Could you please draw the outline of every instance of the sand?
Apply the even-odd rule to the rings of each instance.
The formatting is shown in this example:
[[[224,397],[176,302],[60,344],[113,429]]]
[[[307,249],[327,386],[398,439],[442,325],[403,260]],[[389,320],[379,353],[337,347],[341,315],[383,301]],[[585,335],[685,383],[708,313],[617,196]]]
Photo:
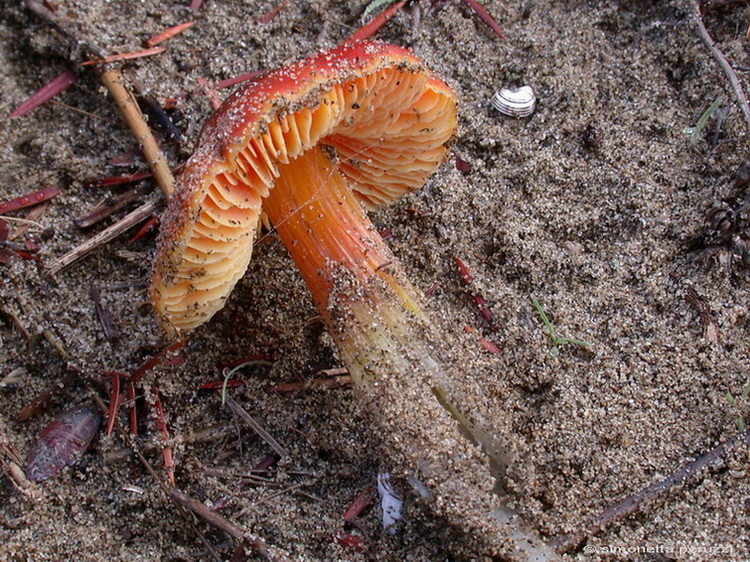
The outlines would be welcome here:
[[[749,398],[729,402],[749,380],[748,270],[711,230],[712,210],[737,209],[747,189],[734,183],[748,147],[747,125],[734,102],[717,130],[715,114],[692,140],[689,130],[716,98],[733,99],[727,80],[697,34],[686,2],[483,2],[508,35],[501,41],[461,2],[422,3],[420,13],[404,10],[377,37],[410,47],[459,93],[461,122],[452,152],[471,168],[462,172],[451,158],[420,192],[373,216],[415,286],[430,293],[426,304],[459,366],[455,383],[471,400],[470,408],[516,455],[504,483],[503,504],[516,510],[530,533],[550,542],[738,434],[736,420],[748,417]],[[141,387],[159,386],[174,447],[177,486],[202,502],[226,502],[218,512],[266,543],[274,556],[295,560],[461,560],[473,557],[461,510],[479,502],[456,496],[447,512],[424,503],[405,478],[393,481],[407,503],[397,535],[383,533],[378,505],[372,503],[357,520],[360,530],[345,524],[343,514],[356,495],[375,485],[380,470],[403,476],[410,468],[392,466],[377,417],[351,387],[283,394],[270,391],[278,384],[309,381],[342,363],[280,241],[267,234],[224,310],[190,337],[183,364],[152,369]],[[153,236],[132,243],[126,234],[48,280],[40,270],[110,222],[81,232],[72,221],[110,194],[86,181],[142,168],[115,168],[108,161],[136,146],[92,71],[82,71],[80,82],[29,116],[0,123],[0,202],[53,183],[61,189],[38,222],[55,234],[41,243],[40,262],[14,259],[0,267],[0,443],[25,455],[39,431],[68,406],[90,400],[80,378],[28,421],[16,420],[20,410],[74,367],[95,383],[108,371],[132,372],[167,342],[152,313],[145,290],[154,248]],[[130,65],[155,99],[177,98],[185,143],[166,147],[171,164],[183,163],[211,107],[197,79],[217,80],[294,61],[343,40],[356,25],[365,1],[290,2],[268,23],[254,22],[278,3],[270,0],[207,2],[193,15],[182,2],[113,3],[99,1],[55,2],[73,30],[112,52],[137,49],[150,34],[193,18],[199,23],[169,44],[169,52]],[[132,460],[113,461],[124,441],[100,434],[81,462],[55,479],[19,490],[5,477],[0,488],[0,558],[15,560],[210,560],[205,546],[148,473]],[[703,470],[585,542],[567,557],[582,560],[744,560],[750,558],[747,527],[748,448],[735,444]],[[19,6],[3,6],[0,21],[0,110],[3,115],[64,70],[77,55],[60,35]],[[253,365],[236,374],[246,384],[231,395],[288,450],[290,456],[265,475],[270,481],[240,487],[241,477],[272,450],[200,384],[221,379],[223,363],[259,354],[270,356],[273,365]],[[747,8],[729,7],[705,15],[707,27],[731,62],[746,68]],[[488,103],[495,90],[525,84],[535,88],[539,108],[529,119],[500,116]],[[123,335],[118,345],[106,341],[90,295],[95,285]],[[230,559],[234,543],[202,520],[196,524],[222,558]],[[531,300],[540,302],[559,335],[588,343],[554,345]],[[486,489],[491,478],[475,450],[478,466],[456,478]],[[693,291],[709,310],[718,332],[708,334],[688,297]],[[472,293],[487,299],[497,328],[491,329],[477,311]],[[369,550],[361,553],[334,539],[344,533],[365,537]],[[463,259],[475,277],[470,287],[463,286],[452,257]],[[140,443],[159,441],[152,416],[143,423]],[[404,427],[426,428],[404,402]],[[160,453],[145,446],[147,459],[164,475]],[[48,329],[68,352],[67,360],[43,337]],[[743,232],[748,217],[735,218],[732,233]],[[220,423],[205,441],[190,437]],[[7,312],[14,312],[30,337],[13,324]],[[161,199],[156,187],[139,201]],[[501,353],[488,352],[481,337],[495,344]],[[486,517],[466,511],[465,520]]]

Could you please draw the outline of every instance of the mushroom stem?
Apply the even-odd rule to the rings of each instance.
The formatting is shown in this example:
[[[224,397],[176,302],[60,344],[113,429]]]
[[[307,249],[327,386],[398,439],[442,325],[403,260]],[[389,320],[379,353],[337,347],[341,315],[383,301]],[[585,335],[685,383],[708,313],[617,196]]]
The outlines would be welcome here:
[[[314,148],[279,169],[280,174],[263,207],[302,274],[344,362],[375,419],[386,462],[408,476],[419,474],[436,498],[432,508],[454,524],[461,521],[461,541],[473,541],[469,558],[502,552],[503,525],[488,515],[497,503],[485,456],[460,433],[481,444],[498,466],[507,464],[503,451],[490,436],[461,413],[442,358],[448,354],[445,339],[422,311],[418,294],[405,277],[397,259],[379,235],[333,162],[321,148]]]
[[[415,290],[407,280],[395,256],[383,240],[334,164],[319,147],[314,147],[288,164],[279,166],[280,176],[262,206],[297,265],[326,324],[336,340],[348,369],[358,383],[378,375],[367,370],[383,349],[378,349],[386,344],[383,334],[394,329],[397,333],[406,330],[402,316],[411,316],[422,327],[428,324]],[[371,340],[367,346],[361,347],[365,340]]]

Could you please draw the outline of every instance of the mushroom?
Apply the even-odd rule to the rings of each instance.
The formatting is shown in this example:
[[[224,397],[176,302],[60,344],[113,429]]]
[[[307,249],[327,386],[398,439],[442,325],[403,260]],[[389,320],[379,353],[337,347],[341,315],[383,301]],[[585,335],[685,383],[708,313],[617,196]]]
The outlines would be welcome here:
[[[445,158],[446,146],[456,130],[456,99],[448,85],[430,74],[411,52],[395,46],[369,42],[348,42],[330,51],[260,77],[229,97],[205,125],[194,153],[184,169],[163,223],[152,288],[153,302],[168,333],[186,332],[205,322],[222,307],[227,296],[248,267],[261,210],[266,213],[298,265],[322,314],[330,321],[329,302],[335,279],[345,270],[368,286],[374,276],[395,287],[398,263],[363,211],[393,202],[406,193],[421,188],[426,179]]]
[[[154,305],[166,330],[175,337],[207,321],[219,309],[247,267],[261,212],[265,212],[300,270],[344,362],[376,420],[383,456],[412,476],[417,469],[433,495],[440,497],[434,508],[461,531],[461,543],[474,544],[476,556],[505,551],[499,522],[487,516],[496,503],[488,471],[478,475],[487,458],[459,434],[455,421],[501,465],[506,462],[495,442],[470,417],[452,385],[445,359],[450,353],[445,337],[423,311],[422,300],[365,212],[419,188],[446,157],[447,145],[457,129],[457,104],[453,91],[406,48],[368,41],[351,41],[316,56],[263,75],[231,95],[209,119],[180,178],[173,198],[163,218],[151,290]]]

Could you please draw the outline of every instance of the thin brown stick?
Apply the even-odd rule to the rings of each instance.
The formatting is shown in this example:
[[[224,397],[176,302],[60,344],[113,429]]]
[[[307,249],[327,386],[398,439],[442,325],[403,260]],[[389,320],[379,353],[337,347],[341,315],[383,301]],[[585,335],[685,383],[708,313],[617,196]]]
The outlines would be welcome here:
[[[26,0],[25,4],[28,9],[42,20],[54,26],[66,36],[73,44],[81,46],[85,50],[97,57],[102,58],[106,57],[106,52],[97,44],[86,40],[77,36],[73,29],[55,12],[51,11],[47,6],[37,0]]]
[[[671,489],[699,472],[725,454],[726,450],[741,442],[750,445],[750,430],[747,430],[722,443],[694,460],[683,465],[674,472],[662,480],[653,483],[641,491],[627,497],[618,503],[606,509],[600,514],[585,521],[577,531],[551,541],[550,545],[562,554],[572,551],[588,539],[596,535],[617,521],[621,520],[636,512],[649,502],[666,493]]]
[[[144,468],[153,477],[157,484],[167,497],[171,498],[177,507],[179,512],[191,526],[211,555],[217,562],[222,560],[197,526],[189,511],[177,501],[173,499],[170,493],[170,489],[165,483],[135,444],[133,439],[116,419],[114,425],[120,436],[137,457]],[[89,394],[99,407],[106,415],[108,408],[93,388],[88,387]]]
[[[30,332],[26,328],[23,324],[15,311],[10,308],[0,308],[0,312],[8,317],[16,328],[22,335],[27,342],[31,342],[33,338]]]
[[[87,211],[73,220],[74,224],[80,229],[86,229],[98,223],[140,198],[147,190],[142,187],[137,187],[117,195],[112,203],[103,202],[98,204],[93,208]]]
[[[254,430],[280,457],[284,458],[288,456],[288,451],[277,441],[257,422],[252,418],[242,406],[229,396],[226,397],[226,402],[230,409]]]
[[[738,77],[731,65],[721,51],[716,47],[714,42],[707,30],[703,21],[699,2],[696,0],[691,0],[691,4],[699,35],[724,72],[728,79],[732,88],[734,96],[739,105],[745,119],[748,129],[750,129],[750,106]]]
[[[169,490],[170,497],[176,502],[202,518],[208,522],[226,533],[230,536],[238,540],[242,540],[245,535],[244,530],[216,512],[209,509],[206,505],[190,496],[177,488],[174,487]]]
[[[174,179],[164,157],[159,148],[132,95],[123,84],[122,76],[119,70],[109,70],[103,72],[100,76],[101,83],[107,88],[134,136],[140,144],[144,155],[156,178],[159,185],[167,198],[172,194]],[[35,0],[26,0],[27,8],[45,21],[52,24],[71,40],[77,44],[83,45],[87,51],[99,58],[107,58],[107,53],[96,44],[78,36],[66,23],[60,20],[57,14],[47,9],[42,3]]]
[[[137,208],[117,222],[94,236],[56,260],[52,261],[46,268],[46,275],[53,276],[66,267],[87,255],[100,246],[105,244],[138,224],[154,213],[159,206],[159,202],[155,201],[150,201]]]
[[[69,368],[65,373],[62,378],[57,379],[53,384],[47,387],[42,391],[27,405],[17,414],[16,419],[19,421],[25,421],[31,418],[55,396],[61,393],[62,390],[72,385],[78,378],[80,374],[73,368]]]
[[[180,490],[174,487],[169,490],[170,498],[179,505],[191,511],[219,529],[223,531],[239,541],[243,541],[249,543],[253,549],[256,555],[265,560],[270,560],[274,559],[270,555],[264,542],[257,538],[249,536],[244,530],[216,512],[209,509],[206,505]]]
[[[150,129],[144,120],[138,104],[130,91],[125,88],[120,70],[109,70],[102,73],[100,77],[102,84],[107,88],[136,140],[140,143],[141,149],[146,160],[166,198],[170,198],[174,188],[174,178],[164,156],[159,147]]]

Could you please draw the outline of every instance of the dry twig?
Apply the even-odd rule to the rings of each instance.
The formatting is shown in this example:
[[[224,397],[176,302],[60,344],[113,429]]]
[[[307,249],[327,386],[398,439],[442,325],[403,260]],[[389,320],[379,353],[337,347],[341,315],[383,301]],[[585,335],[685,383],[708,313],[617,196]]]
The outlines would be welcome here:
[[[617,521],[621,520],[636,512],[647,503],[666,493],[673,488],[699,472],[724,455],[726,451],[741,442],[750,446],[750,429],[731,438],[692,461],[685,464],[664,479],[653,483],[641,491],[626,498],[605,510],[600,514],[584,522],[577,531],[550,542],[551,546],[561,553],[571,552],[588,539],[596,535]]]
[[[700,6],[698,0],[691,0],[691,4],[699,35],[724,72],[728,79],[732,88],[735,98],[739,105],[745,119],[748,129],[750,129],[750,106],[738,77],[731,65],[723,54],[715,45],[703,22]]]
[[[135,226],[147,218],[158,209],[159,203],[155,201],[150,201],[137,208],[122,219],[116,223],[105,229],[72,250],[63,256],[51,262],[45,271],[48,275],[53,276],[60,271],[69,265],[88,254],[98,247],[110,241],[131,228]]]
[[[124,87],[122,73],[118,70],[110,70],[102,73],[101,78],[102,84],[108,89],[124,119],[130,128],[133,135],[140,144],[144,156],[166,198],[169,199],[173,191],[174,185],[174,178],[164,156],[144,119],[136,101],[131,93]]]
[[[277,441],[259,424],[247,412],[242,406],[229,396],[226,397],[226,402],[230,409],[254,430],[280,457],[284,458],[288,456],[288,451]]]

